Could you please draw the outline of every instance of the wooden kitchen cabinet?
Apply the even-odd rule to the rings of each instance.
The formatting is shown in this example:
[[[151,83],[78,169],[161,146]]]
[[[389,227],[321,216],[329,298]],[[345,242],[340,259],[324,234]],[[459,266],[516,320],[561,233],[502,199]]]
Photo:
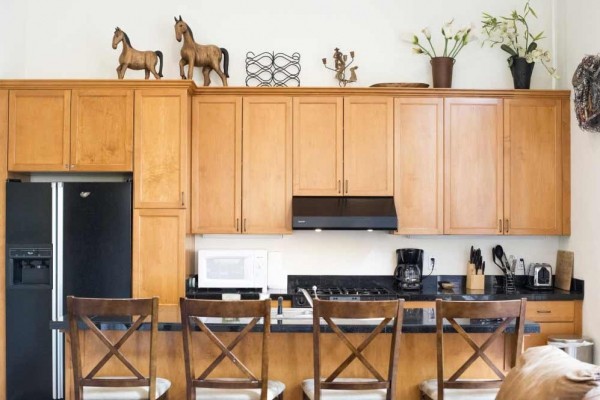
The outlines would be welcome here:
[[[444,163],[444,104],[442,99],[430,98],[396,98],[395,103],[395,137],[394,141],[395,155],[395,179],[394,190],[399,234],[443,234],[444,227],[443,223]]]
[[[8,170],[13,171],[68,171],[70,162],[70,106],[71,90],[11,90],[9,96],[9,113]]]
[[[135,90],[134,157],[134,208],[185,208],[188,174],[188,162],[187,151],[189,130],[188,125],[188,110],[189,106],[187,90],[169,89],[159,90]]]
[[[107,89],[95,89],[93,90],[73,90],[71,97],[71,145],[70,170],[81,171],[133,171],[133,90]]]
[[[292,173],[292,101],[291,97],[265,96],[243,97],[242,194],[242,233],[272,234],[291,233]]]
[[[394,136],[394,107],[393,98],[376,96],[344,97],[344,183],[343,194],[354,196],[394,196],[394,148],[393,144]]]
[[[344,150],[344,141],[343,122],[344,108],[343,97],[294,97],[293,105],[293,195],[298,196],[342,196]]]
[[[540,327],[540,334],[526,334],[524,337],[524,349],[536,346],[542,346],[547,344],[548,336],[559,335],[582,335],[582,301],[577,301],[529,301],[527,305],[526,316],[527,320],[539,323]]]
[[[446,98],[445,103],[445,119],[444,144],[445,150],[444,167],[444,234],[503,234],[503,104],[502,99],[486,98]]]
[[[562,233],[562,172],[561,101],[554,99],[505,99],[504,104],[504,131],[505,136],[504,159],[504,233],[514,235],[558,235]]]
[[[185,210],[169,209],[135,209],[134,213],[133,230],[133,250],[132,291],[133,297],[146,297],[159,296],[160,300],[159,304],[165,308],[178,307],[180,297],[185,297],[185,285],[184,287],[186,268],[185,240],[186,218]]]
[[[242,98],[238,96],[201,96],[193,99],[192,112],[192,233],[241,233],[242,147]]]

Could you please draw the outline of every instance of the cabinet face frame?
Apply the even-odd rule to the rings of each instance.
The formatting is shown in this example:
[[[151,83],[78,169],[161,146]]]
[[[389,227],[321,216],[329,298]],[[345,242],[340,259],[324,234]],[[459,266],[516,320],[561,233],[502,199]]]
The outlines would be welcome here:
[[[443,234],[444,228],[444,103],[442,98],[395,98],[395,136],[394,140],[395,156],[395,183],[394,187],[396,208],[398,216],[398,234],[410,235],[415,234]],[[427,187],[414,185],[411,181],[423,178],[431,178],[432,182]],[[432,223],[425,225],[418,221],[428,220]],[[405,200],[407,196],[413,196],[409,202]],[[432,120],[430,113],[435,114]],[[406,114],[402,111],[406,107]],[[427,203],[429,207],[422,206]]]
[[[292,232],[291,222],[292,218],[292,140],[292,98],[276,96],[243,97],[242,180],[242,232],[253,234],[288,234]],[[283,147],[274,151],[268,146],[275,143],[269,135],[278,135]],[[259,121],[254,119],[255,106],[263,108],[264,118]],[[280,154],[283,158],[279,167],[273,164],[273,154]],[[258,185],[261,181],[268,179],[273,180],[271,187]],[[279,212],[281,218],[267,220],[266,216],[274,215],[275,211]],[[258,198],[263,199],[263,204],[255,204]],[[273,133],[272,129],[281,128],[283,130]],[[284,115],[279,114],[279,108],[283,109]],[[262,176],[259,180],[258,174]]]
[[[346,96],[344,102],[344,195],[353,196],[394,196],[394,101],[392,97],[374,96]],[[383,107],[385,112],[382,120],[374,121],[372,113],[374,109],[368,110],[373,106]],[[353,107],[366,107],[362,112],[357,112]],[[376,121],[379,131],[374,131],[373,127]],[[381,148],[377,152],[376,144]],[[380,186],[376,188],[371,186],[375,184]],[[377,170],[373,171],[374,166],[378,166]],[[372,173],[365,174],[364,171],[368,171]],[[374,133],[380,136],[374,137]]]
[[[133,171],[133,138],[134,96],[133,90],[111,89],[90,89],[88,90],[73,90],[71,100],[71,157],[70,170],[79,171],[121,171],[128,172]],[[121,101],[123,108],[110,109],[116,113],[112,126],[105,126],[106,121],[102,114],[98,115],[89,114],[85,115],[92,120],[83,120],[81,113],[88,111],[79,101],[87,97],[112,102]],[[116,147],[123,156],[121,162],[108,162],[103,160],[96,163],[82,162],[78,161],[79,154],[80,136],[87,136],[86,139],[97,139],[98,149],[87,149],[88,153],[97,153],[102,160],[104,154],[111,152],[104,147]],[[91,125],[85,126],[84,122]],[[112,137],[106,137],[107,133]]]
[[[464,234],[499,235],[503,234],[503,187],[503,100],[492,98],[446,98],[444,102],[445,106],[444,161],[444,234]],[[476,165],[477,158],[473,163],[473,169],[469,166],[467,158],[484,157],[485,155],[479,154],[477,147],[464,152],[453,148],[453,135],[460,133],[453,132],[453,122],[452,114],[454,106],[463,107],[473,107],[468,115],[471,120],[461,123],[460,132],[481,132],[482,126],[486,128],[495,147],[488,156],[495,157],[496,161],[492,172],[493,176],[486,177],[483,170]],[[496,206],[489,208],[494,215],[475,215],[475,219],[470,214],[481,208],[474,205],[455,205],[454,190],[458,191],[462,188],[454,188],[454,180],[455,176],[472,184],[468,190],[475,191],[481,191],[481,196],[490,194],[488,199],[477,199],[481,203],[488,201],[494,201]],[[457,222],[462,218],[481,221],[487,218],[490,223],[486,226],[467,226]],[[481,113],[475,111],[482,107],[491,108],[492,121],[484,121]],[[473,140],[461,144],[472,146],[483,145],[487,144]],[[455,157],[459,164],[453,165]],[[463,171],[458,171],[459,166]],[[468,174],[466,177],[460,174]],[[490,149],[480,149],[484,151]]]
[[[69,170],[70,154],[70,110],[71,90],[11,90],[9,94],[9,114],[8,169],[12,171],[20,171],[33,172],[37,171],[58,172]],[[28,98],[43,101],[43,98],[57,100],[62,103],[62,114],[51,115],[43,113],[48,109],[40,109],[21,105],[20,102]],[[60,162],[52,163],[36,163],[34,158],[42,154],[55,154],[59,153]],[[59,142],[56,147],[50,147],[48,141],[42,140],[50,135],[54,135],[55,140]],[[24,160],[20,159],[18,154],[23,146],[27,152]],[[22,122],[19,112],[21,107],[25,108],[26,120]],[[49,125],[54,125],[57,131],[51,132],[47,131]],[[45,123],[43,118],[49,118],[53,120],[53,124]],[[30,149],[35,149],[33,154]]]
[[[562,156],[561,101],[552,99],[505,99],[504,104],[504,219],[504,233],[512,235],[561,235],[563,230],[562,203],[563,194],[562,187],[563,176],[562,171],[563,167]],[[532,176],[527,176],[526,171],[518,170],[515,166],[522,157],[521,164],[526,166],[534,160],[536,165],[547,160],[542,153],[544,148],[549,148],[555,152],[548,165],[541,171],[535,171],[535,164],[527,166],[534,169]],[[528,112],[525,121],[513,121],[513,112],[521,107],[529,109],[534,108],[541,108],[553,111],[553,118],[542,118],[534,112]],[[517,198],[526,189],[520,190],[517,186],[521,180],[529,183],[524,186],[528,188],[540,184],[541,179],[553,181],[555,187],[543,196],[544,187],[539,187],[523,198]],[[529,213],[527,209],[533,209],[538,211],[546,209],[549,213],[545,221],[534,221],[539,219]],[[523,126],[527,127],[532,120],[533,125],[528,132],[522,131]],[[540,135],[551,136],[545,143]],[[516,215],[520,215],[521,219],[517,220]]]
[[[197,234],[212,233],[241,233],[242,181],[242,98],[238,96],[200,96],[193,99],[192,122],[192,204],[191,208],[192,216],[192,232]],[[222,121],[221,117],[216,121],[204,117],[201,108],[203,107],[232,106],[233,110],[231,115],[218,115],[226,119],[228,124],[232,124],[232,130],[225,133],[218,123]],[[227,192],[224,196],[213,199],[221,204],[224,197],[233,203],[233,208],[227,212],[214,215],[215,211],[209,204],[201,202],[205,193],[213,197],[216,190],[220,193]],[[232,162],[224,167],[230,169],[231,178],[227,171],[218,171],[218,175],[209,175],[212,168],[217,168],[224,158],[223,153],[232,153]],[[218,139],[224,136],[228,139],[226,143]],[[204,222],[210,215],[212,223]],[[218,113],[222,110],[214,109],[213,114]]]
[[[186,91],[173,89],[169,90],[143,90],[135,91],[134,144],[134,208],[186,208],[186,192],[188,188],[188,149],[189,121],[188,115],[189,109],[189,99]],[[159,168],[154,165],[149,167],[145,165],[144,160],[152,158],[150,153],[164,151],[164,142],[157,142],[163,134],[168,136],[169,141],[174,142],[173,149],[177,154],[173,154],[170,160],[166,158]],[[175,98],[178,105],[176,109],[166,109],[149,116],[144,116],[144,100],[149,99],[156,99],[163,100]],[[145,123],[152,126],[155,119],[166,124],[164,119],[168,117],[175,119],[177,123],[169,126],[169,131],[153,132],[154,136],[145,143],[146,137]],[[173,177],[165,180],[173,187],[164,188],[165,179],[160,176],[167,174]],[[174,165],[176,170],[168,171]],[[166,104],[163,108],[171,106]],[[148,167],[151,171],[147,171]]]
[[[293,192],[294,196],[342,196],[344,138],[343,119],[344,113],[343,97],[294,97],[293,102]],[[325,173],[329,179],[325,182],[322,177]],[[319,181],[317,185],[315,177]]]
[[[185,277],[186,265],[185,242],[185,231],[186,225],[185,210],[169,209],[135,209],[133,219],[133,248],[132,293],[133,297],[145,297],[160,296],[159,303],[170,307],[178,307],[180,297],[185,297]],[[160,229],[149,230],[144,228],[143,219],[162,221],[174,220],[176,224],[176,234],[170,235],[162,235]],[[169,242],[175,250],[175,258],[166,260],[160,253]],[[145,285],[146,281],[151,281],[151,288]],[[176,282],[171,286],[165,286],[170,281]],[[155,257],[149,257],[153,252],[157,253]],[[156,275],[164,277],[164,279],[156,279]],[[146,243],[150,234],[150,241]]]

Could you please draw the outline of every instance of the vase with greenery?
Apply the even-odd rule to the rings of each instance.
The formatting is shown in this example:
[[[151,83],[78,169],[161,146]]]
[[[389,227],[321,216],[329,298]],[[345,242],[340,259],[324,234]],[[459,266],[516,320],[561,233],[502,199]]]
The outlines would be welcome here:
[[[430,57],[430,62],[432,66],[433,84],[434,88],[450,88],[452,85],[452,77],[453,67],[456,58],[463,48],[469,43],[476,39],[472,27],[465,27],[456,31],[453,27],[454,18],[442,26],[441,31],[444,41],[443,51],[436,52],[435,48],[432,42],[432,36],[430,28],[424,28],[421,32],[425,39],[422,43],[417,34],[412,34],[406,40],[413,45],[412,51],[416,54],[422,54]]]
[[[483,12],[482,28],[487,37],[483,43],[488,43],[492,47],[498,46],[509,54],[508,62],[513,78],[515,89],[529,89],[532,74],[535,63],[539,61],[553,78],[558,79],[557,70],[550,65],[551,59],[549,51],[539,47],[538,42],[544,38],[544,33],[540,31],[537,35],[531,34],[528,18],[537,18],[537,14],[530,5],[531,1],[527,0],[522,13],[514,9],[510,15],[496,17]]]

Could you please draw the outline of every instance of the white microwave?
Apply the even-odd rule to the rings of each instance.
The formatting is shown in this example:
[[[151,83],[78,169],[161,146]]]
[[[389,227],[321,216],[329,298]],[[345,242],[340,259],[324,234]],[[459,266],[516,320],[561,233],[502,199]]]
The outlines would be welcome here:
[[[267,291],[268,268],[267,261],[267,250],[237,250],[221,249],[219,250],[199,250],[197,253],[197,288],[260,288],[263,292]]]

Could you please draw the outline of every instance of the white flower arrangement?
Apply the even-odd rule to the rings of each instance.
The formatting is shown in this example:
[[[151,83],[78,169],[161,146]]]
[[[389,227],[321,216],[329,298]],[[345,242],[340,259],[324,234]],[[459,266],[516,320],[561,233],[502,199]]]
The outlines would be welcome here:
[[[541,62],[549,74],[555,79],[559,78],[556,69],[551,66],[551,56],[548,50],[544,50],[538,46],[538,41],[544,38],[544,31],[534,36],[530,31],[527,19],[530,15],[537,19],[537,15],[530,5],[530,1],[526,0],[522,16],[515,10],[508,16],[495,17],[487,13],[483,12],[482,28],[487,36],[482,45],[489,42],[491,47],[500,45],[500,48],[510,55],[508,59],[509,67],[513,64],[514,58],[521,57],[526,59],[527,63]]]
[[[455,58],[466,45],[476,39],[473,26],[461,28],[457,31],[454,30],[453,25],[454,19],[453,19],[443,25],[441,29],[441,32],[444,39],[444,48],[443,53],[440,53],[439,57],[446,57]],[[430,28],[426,27],[421,30],[421,32],[426,39],[428,48],[424,47],[419,40],[418,34],[412,34],[404,40],[413,45],[412,52],[416,54],[423,54],[433,58],[438,57],[438,54],[435,49],[432,42],[432,36]]]

